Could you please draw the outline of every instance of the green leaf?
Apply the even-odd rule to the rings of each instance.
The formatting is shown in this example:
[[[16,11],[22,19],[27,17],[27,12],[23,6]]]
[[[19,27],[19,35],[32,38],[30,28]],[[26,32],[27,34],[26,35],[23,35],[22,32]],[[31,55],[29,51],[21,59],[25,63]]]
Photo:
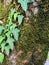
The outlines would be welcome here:
[[[13,28],[12,33],[16,41],[18,41],[19,34],[20,30],[17,28],[15,29],[14,30]]]
[[[33,2],[35,0],[18,0],[18,3],[20,3],[23,10],[26,11],[28,7],[28,5],[26,4]]]
[[[13,12],[17,12],[16,11],[13,7],[11,10],[11,16],[15,13]]]
[[[27,2],[21,2],[24,4],[21,4],[23,10],[26,11],[28,7],[27,4]]]
[[[20,3],[23,10],[26,11],[28,7],[27,5],[27,1],[25,0],[18,0],[18,3]]]
[[[0,35],[4,29],[4,27],[2,26],[0,26]]]
[[[14,18],[15,22],[18,15],[19,14],[21,13],[17,12],[14,14]]]
[[[13,51],[14,46],[14,42],[13,44],[14,40],[13,38],[7,38],[6,44],[7,43],[8,43],[10,47],[10,49],[12,49]]]
[[[11,20],[8,25],[11,26],[13,24]]]
[[[4,58],[4,54],[0,53],[0,63],[2,63]]]
[[[10,46],[8,45],[9,46],[5,46],[5,52],[8,56],[10,52]]]
[[[17,27],[16,23],[15,25],[14,23],[11,27],[10,25],[10,30],[11,30]]]
[[[0,43],[3,41],[4,37],[0,36]]]
[[[9,30],[5,28],[4,30],[4,34],[9,31]]]
[[[8,20],[8,22],[12,22],[12,16],[9,15]]]
[[[6,42],[4,42],[6,41],[2,42],[1,47],[1,51],[4,52]]]
[[[19,26],[21,24],[24,16],[22,15],[18,15],[18,20]]]
[[[5,34],[7,37],[7,38],[11,36],[11,31],[9,31]]]

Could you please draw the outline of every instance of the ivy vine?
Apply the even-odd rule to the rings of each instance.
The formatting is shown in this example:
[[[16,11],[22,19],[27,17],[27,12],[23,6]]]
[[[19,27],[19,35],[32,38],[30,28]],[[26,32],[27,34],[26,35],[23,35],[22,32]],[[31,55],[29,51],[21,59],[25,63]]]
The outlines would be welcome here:
[[[0,55],[0,63],[2,63],[4,58],[4,53],[7,55],[9,55],[11,49],[12,51],[14,47],[14,42],[17,41],[18,41],[20,29],[18,28],[19,24],[20,26],[24,17],[21,13],[20,15],[20,12],[17,12],[13,7],[10,11],[10,13],[8,19],[8,23],[4,26],[0,25],[0,52],[1,50]],[[24,11],[27,11],[28,7],[28,3],[30,3],[34,1],[35,0],[17,0],[17,1],[21,6]],[[14,15],[14,20],[15,22],[17,17],[18,19],[18,25],[17,25],[14,23],[13,22],[12,18]]]

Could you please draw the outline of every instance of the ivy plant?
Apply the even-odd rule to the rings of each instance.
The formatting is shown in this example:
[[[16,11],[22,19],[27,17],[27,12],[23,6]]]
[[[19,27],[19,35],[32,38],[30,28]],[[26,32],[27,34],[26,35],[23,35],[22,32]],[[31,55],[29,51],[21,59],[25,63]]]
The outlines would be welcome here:
[[[0,53],[0,63],[2,63],[4,58],[4,54],[2,53]]]
[[[26,11],[28,7],[28,5],[26,4],[33,2],[35,0],[18,0],[18,3],[20,3],[23,10]]]
[[[16,11],[16,10],[12,8],[9,15],[8,19],[8,23],[4,26],[0,25],[0,51],[1,49],[0,58],[0,62],[2,63],[4,58],[4,54],[3,53],[7,54],[8,56],[10,52],[10,48],[12,51],[14,47],[14,42],[17,41],[18,41],[20,29],[18,29],[18,25],[16,25],[16,24],[12,22],[12,16],[14,16],[14,18],[15,22],[17,17],[18,18],[18,22],[20,26],[21,25],[23,17],[25,16],[19,14],[21,13],[17,12]]]

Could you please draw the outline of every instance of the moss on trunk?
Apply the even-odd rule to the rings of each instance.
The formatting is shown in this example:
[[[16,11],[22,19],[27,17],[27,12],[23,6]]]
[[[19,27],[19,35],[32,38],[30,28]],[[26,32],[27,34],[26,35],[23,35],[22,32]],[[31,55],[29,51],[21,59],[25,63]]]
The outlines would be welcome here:
[[[17,65],[44,65],[45,59],[46,61],[47,53],[49,50],[49,0],[43,0],[37,4],[40,4],[38,5],[39,11],[36,17],[31,11],[31,14],[33,15],[30,16],[29,21],[26,22],[25,18],[24,21],[20,27],[21,30],[19,40],[20,41],[16,42],[18,44],[15,44],[15,49],[16,47],[15,51],[17,52],[16,54],[17,59],[19,59],[15,61],[17,61]],[[9,57],[6,57],[5,55],[5,59],[3,63],[1,64],[0,65],[12,65],[9,61]],[[0,18],[5,16],[1,14],[3,13],[4,12],[5,12],[6,14],[7,11],[6,9],[6,12],[4,11],[2,13],[1,9],[2,10],[1,6],[0,9],[1,13],[0,14],[1,17]],[[20,55],[17,54],[18,53],[20,52],[18,51],[23,52],[22,54],[20,53]],[[7,19],[6,16],[5,19]],[[2,6],[1,3],[0,5]],[[18,55],[18,58],[17,56]]]

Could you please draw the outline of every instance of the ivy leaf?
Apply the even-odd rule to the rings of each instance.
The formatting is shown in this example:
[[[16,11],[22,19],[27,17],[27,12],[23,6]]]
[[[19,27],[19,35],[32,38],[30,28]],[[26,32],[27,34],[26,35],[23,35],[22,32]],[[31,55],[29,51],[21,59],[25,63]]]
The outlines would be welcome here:
[[[35,0],[18,0],[18,3],[20,3],[23,10],[26,11],[28,7],[28,5],[26,4],[33,2]]]
[[[18,15],[19,14],[21,13],[17,12],[14,14],[14,18],[15,22]]]
[[[19,34],[17,34],[21,31],[17,28],[15,29],[14,30],[13,28],[12,33],[16,41],[18,41]]]
[[[11,31],[8,31],[5,35],[8,37],[6,38],[10,37],[11,33]]]
[[[10,46],[5,46],[5,52],[8,56],[10,52]]]
[[[9,15],[8,20],[8,22],[12,22],[12,16]]]
[[[18,3],[20,3],[23,10],[26,11],[28,6],[27,5],[27,1],[25,0],[18,0]]]
[[[12,25],[12,29],[16,28],[17,26],[18,25],[14,24]]]
[[[16,11],[13,7],[11,10],[11,16],[15,13],[13,12],[17,12]]]
[[[12,38],[7,38],[6,44],[7,43],[8,43],[10,47],[10,49],[12,49],[13,51],[14,46],[13,41],[14,43],[14,39]]]
[[[21,24],[24,16],[22,15],[18,15],[18,20],[19,26]]]
[[[0,63],[2,63],[4,58],[4,54],[0,53]]]
[[[14,23],[11,27],[10,25],[10,30],[11,30],[17,27],[16,23],[15,25]]]
[[[5,48],[5,43],[6,45],[5,40],[3,43],[2,41],[1,48],[2,53],[3,52]]]
[[[4,29],[4,27],[2,26],[0,26],[0,35]]]
[[[27,2],[21,2],[24,4],[21,4],[23,10],[26,11],[28,7],[27,4]]]
[[[9,30],[5,28],[4,30],[4,34],[9,31]]]
[[[4,37],[0,36],[0,43],[3,41]]]
[[[11,20],[8,25],[11,26],[13,24]]]

